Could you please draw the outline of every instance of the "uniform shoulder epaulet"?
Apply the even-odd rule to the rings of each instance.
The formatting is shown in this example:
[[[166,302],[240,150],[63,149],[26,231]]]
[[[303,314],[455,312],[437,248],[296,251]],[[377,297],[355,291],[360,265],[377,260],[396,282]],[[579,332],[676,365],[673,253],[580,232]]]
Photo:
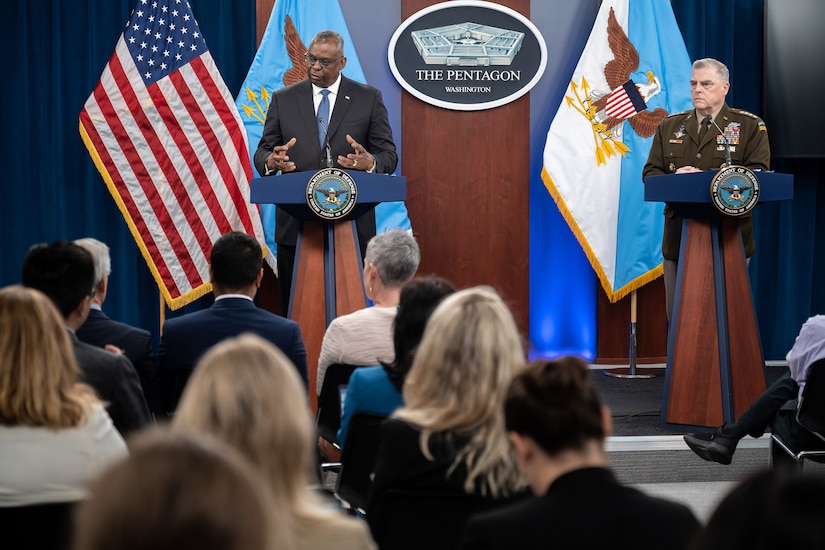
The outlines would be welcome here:
[[[676,113],[671,114],[667,117],[665,118],[670,118],[684,116],[688,114],[694,110],[695,109],[690,109]]]
[[[731,112],[732,112],[739,115],[746,116],[752,118],[756,120],[760,120],[762,119],[758,116],[748,111],[742,109],[732,108],[731,107]]]

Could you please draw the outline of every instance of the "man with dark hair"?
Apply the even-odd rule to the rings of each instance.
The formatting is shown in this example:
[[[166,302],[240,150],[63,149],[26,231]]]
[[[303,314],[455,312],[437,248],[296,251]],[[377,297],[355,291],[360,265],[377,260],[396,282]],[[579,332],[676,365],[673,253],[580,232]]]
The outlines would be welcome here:
[[[102,309],[103,304],[107,297],[109,288],[108,284],[111,271],[111,259],[109,247],[105,243],[93,238],[84,238],[73,241],[92,255],[95,271],[94,293],[89,314],[85,322],[77,331],[77,337],[83,342],[103,348],[111,346],[116,350],[120,350],[132,363],[139,375],[144,393],[151,412],[157,414],[161,412],[158,399],[157,362],[151,346],[151,335],[149,331],[120,322],[107,316]]]
[[[163,327],[159,355],[163,399],[167,412],[173,412],[189,377],[201,356],[213,345],[227,338],[247,332],[254,333],[271,342],[288,356],[307,385],[307,356],[300,329],[297,323],[256,307],[253,301],[263,276],[262,249],[254,237],[240,232],[230,232],[219,238],[214,244],[210,256],[209,270],[215,301],[210,308],[167,320]]]
[[[144,427],[152,422],[137,373],[127,357],[80,341],[75,332],[83,325],[89,314],[92,298],[95,292],[95,266],[91,254],[80,246],[68,241],[56,241],[49,244],[39,244],[32,247],[24,260],[22,268],[22,285],[41,291],[47,295],[57,307],[64,319],[71,337],[83,380],[94,388],[102,400],[108,403],[107,411],[119,432],[125,436],[130,432]]]

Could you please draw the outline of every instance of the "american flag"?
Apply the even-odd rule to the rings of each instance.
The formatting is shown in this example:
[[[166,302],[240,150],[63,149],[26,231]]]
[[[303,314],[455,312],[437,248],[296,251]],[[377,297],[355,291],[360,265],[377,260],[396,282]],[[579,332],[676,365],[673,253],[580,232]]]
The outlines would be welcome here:
[[[605,110],[608,115],[618,119],[625,119],[645,109],[646,104],[635,84],[631,79],[611,93],[608,99]]]
[[[208,260],[214,240],[230,230],[242,231],[265,243],[258,208],[249,202],[249,181],[252,175],[246,135],[233,99],[217,69],[186,0],[139,0],[99,81],[80,114],[80,132],[88,150],[116,202],[153,275],[167,304],[174,310],[212,290],[208,280]]]

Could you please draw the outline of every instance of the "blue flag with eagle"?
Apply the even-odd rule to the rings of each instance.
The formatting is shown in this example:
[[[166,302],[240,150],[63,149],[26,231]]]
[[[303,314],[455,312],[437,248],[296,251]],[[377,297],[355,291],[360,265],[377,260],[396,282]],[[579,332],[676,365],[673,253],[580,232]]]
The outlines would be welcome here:
[[[245,127],[250,147],[250,158],[254,155],[261,137],[272,93],[276,90],[299,81],[307,77],[304,55],[311,40],[317,32],[328,29],[336,31],[343,37],[347,63],[342,73],[353,80],[366,83],[366,79],[350,36],[338,0],[276,0],[269,21],[258,50],[236,100],[236,104]],[[378,234],[389,228],[398,227],[409,230],[410,224],[404,202],[380,204],[376,209],[376,223]],[[267,243],[271,251],[277,250],[274,242],[275,224],[275,206],[262,204],[260,208]]]
[[[542,176],[544,183],[586,254],[611,302],[616,301],[662,274],[661,240],[663,227],[662,203],[645,203],[642,172],[657,125],[666,116],[691,108],[690,91],[691,62],[668,0],[604,0],[590,35],[560,106],[550,126],[545,147]]]

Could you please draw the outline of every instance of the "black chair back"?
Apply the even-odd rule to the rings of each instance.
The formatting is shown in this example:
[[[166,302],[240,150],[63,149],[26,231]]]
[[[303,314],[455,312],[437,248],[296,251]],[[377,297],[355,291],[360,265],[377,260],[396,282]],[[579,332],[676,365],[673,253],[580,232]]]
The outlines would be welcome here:
[[[465,522],[473,515],[505,504],[510,501],[494,500],[475,495],[395,490],[384,493],[381,500],[382,508],[380,513],[381,519],[379,525],[370,521],[374,537],[381,549],[402,550],[451,550],[457,547]]]
[[[825,359],[820,359],[811,365],[806,382],[797,411],[797,420],[804,427],[819,437],[825,440]]]
[[[317,416],[317,432],[323,438],[337,445],[337,432],[340,427],[341,405],[340,390],[341,386],[346,386],[352,373],[357,367],[353,365],[341,364],[332,364],[327,368],[318,401]]]
[[[13,507],[0,507],[0,533],[2,537],[0,547],[17,550],[67,550],[71,547],[72,527],[72,517],[75,502],[62,502]]]
[[[342,452],[340,469],[338,475],[336,489],[336,494],[339,499],[362,512],[366,511],[368,493],[371,486],[375,460],[377,454],[379,441],[378,432],[387,416],[365,413],[359,413],[354,415],[350,421]]]

